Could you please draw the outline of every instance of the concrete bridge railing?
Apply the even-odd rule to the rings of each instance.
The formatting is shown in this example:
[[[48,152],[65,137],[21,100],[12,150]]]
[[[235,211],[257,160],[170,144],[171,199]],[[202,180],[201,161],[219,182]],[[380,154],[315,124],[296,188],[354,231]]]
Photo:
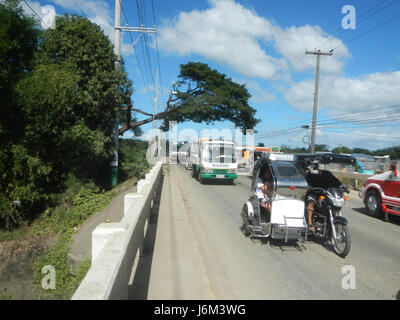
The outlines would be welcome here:
[[[86,300],[90,299],[99,300],[124,299],[128,299],[128,288],[129,278],[136,258],[141,252],[145,234],[146,222],[148,221],[162,173],[162,160],[154,165],[150,172],[146,174],[145,179],[141,180],[137,183],[137,193],[126,194],[124,198],[124,215],[119,223],[102,223],[92,232],[92,263],[91,267],[72,298],[72,300]]]

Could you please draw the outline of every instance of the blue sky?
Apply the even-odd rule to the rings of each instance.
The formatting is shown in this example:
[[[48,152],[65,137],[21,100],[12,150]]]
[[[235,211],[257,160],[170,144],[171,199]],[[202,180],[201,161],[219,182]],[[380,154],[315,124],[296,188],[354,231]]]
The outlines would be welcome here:
[[[316,61],[314,56],[304,54],[305,49],[309,50],[320,49],[324,51],[334,50],[333,55],[321,57],[321,65],[316,144],[326,144],[332,148],[340,145],[368,148],[373,150],[400,144],[399,122],[400,118],[400,45],[398,38],[400,27],[400,0],[369,0],[331,1],[309,0],[302,1],[290,0],[273,1],[269,0],[172,0],[168,1],[154,0],[122,1],[123,10],[130,26],[138,26],[141,20],[150,28],[156,19],[158,54],[160,65],[159,92],[163,95],[159,99],[158,110],[163,110],[171,88],[179,73],[179,65],[192,61],[202,62],[223,73],[237,82],[245,84],[252,96],[250,103],[257,111],[256,117],[262,120],[256,129],[255,141],[270,145],[306,146],[305,142],[311,130],[301,129],[302,125],[311,125]],[[138,59],[133,50],[127,51],[131,41],[129,34],[124,32],[122,50],[129,77],[134,82],[135,90],[133,100],[136,107],[151,113],[153,109],[154,87],[158,63],[154,34],[141,38],[135,48]],[[114,0],[40,0],[27,2],[40,14],[43,6],[52,5],[57,14],[74,13],[85,16],[101,26],[113,42]],[[341,13],[344,5],[351,5],[355,10],[355,29],[343,29],[342,20],[349,12]],[[205,125],[189,123],[178,124],[178,131],[189,128],[200,132]],[[224,122],[213,125],[215,129],[233,128],[232,123]],[[151,124],[142,127],[145,132],[152,128]],[[131,34],[135,40],[139,34]],[[127,23],[123,14],[122,23]]]

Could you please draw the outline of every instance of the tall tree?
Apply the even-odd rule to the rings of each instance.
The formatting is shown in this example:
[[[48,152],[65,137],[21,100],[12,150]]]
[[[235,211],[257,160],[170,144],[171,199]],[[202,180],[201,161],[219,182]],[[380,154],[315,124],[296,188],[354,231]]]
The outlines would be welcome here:
[[[32,19],[24,16],[18,0],[5,0],[0,3],[0,120],[0,227],[5,225],[9,227],[12,220],[18,220],[16,212],[12,213],[13,209],[12,201],[17,199],[13,193],[15,177],[15,170],[18,165],[16,155],[21,153],[22,148],[16,148],[24,134],[24,115],[22,109],[17,103],[17,95],[15,89],[16,84],[25,77],[27,77],[32,69],[32,64],[33,56],[38,44],[38,30],[34,27],[36,22]],[[36,196],[31,193],[28,197],[34,198]],[[30,161],[31,168],[35,165]]]
[[[168,121],[175,121],[179,122],[192,121],[198,123],[204,122],[208,124],[218,121],[231,121],[244,132],[247,129],[253,129],[260,120],[255,118],[256,110],[249,105],[248,101],[251,96],[245,86],[236,83],[229,78],[224,74],[212,69],[206,64],[198,62],[190,62],[180,66],[179,80],[172,86],[175,93],[167,102],[166,110],[155,115],[150,114],[138,109],[133,108],[131,110],[149,116],[145,120],[128,122],[125,126],[120,129],[120,134],[131,128],[137,127],[150,122],[156,119],[164,119],[162,130],[168,130]]]
[[[55,64],[68,63],[75,66],[75,72],[78,78],[77,89],[81,95],[74,107],[75,116],[82,118],[91,130],[100,130],[106,134],[111,133],[116,107],[121,107],[126,101],[126,96],[133,92],[132,82],[128,80],[122,64],[119,70],[114,69],[116,58],[113,52],[113,45],[98,25],[91,22],[85,18],[73,15],[65,15],[61,17],[57,17],[55,29],[47,29],[44,33],[36,61],[36,65],[45,64]]]

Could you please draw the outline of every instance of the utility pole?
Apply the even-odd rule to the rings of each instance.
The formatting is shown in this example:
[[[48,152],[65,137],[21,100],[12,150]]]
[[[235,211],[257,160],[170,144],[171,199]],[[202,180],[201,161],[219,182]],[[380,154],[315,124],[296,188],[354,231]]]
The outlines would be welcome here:
[[[154,24],[153,28],[137,27],[125,27],[121,26],[121,0],[115,0],[115,15],[114,38],[114,54],[116,55],[117,59],[115,63],[116,70],[118,70],[120,65],[121,59],[120,46],[121,48],[121,31],[135,32],[139,32],[140,34],[136,40],[132,43],[131,47],[134,47],[138,40],[146,33],[156,33],[156,27]],[[113,150],[114,155],[111,164],[111,187],[115,187],[117,185],[118,169],[118,150],[119,128],[119,115],[117,109],[115,113],[114,125],[112,134]]]
[[[317,110],[318,96],[319,80],[320,60],[320,56],[322,55],[326,55],[331,56],[333,53],[333,48],[331,51],[327,52],[321,52],[321,50],[311,51],[306,51],[305,54],[309,54],[316,55],[317,57],[316,75],[315,82],[314,100],[313,113],[312,126],[311,141],[310,152],[313,153],[315,152],[315,140],[316,122]]]
[[[153,133],[156,145],[157,151],[157,155],[159,155],[159,140],[157,136],[157,119],[154,119],[154,115],[158,113],[158,70],[157,68],[156,81],[155,96],[154,100],[153,113]]]
[[[115,187],[118,182],[118,164],[119,132],[119,115],[117,110],[115,110],[115,115],[112,135],[113,151],[113,159],[111,162],[111,187]],[[115,0],[115,17],[114,40],[114,53],[117,58],[115,63],[115,67],[118,72],[120,64],[121,58],[120,52],[121,40],[121,30],[116,26],[120,26],[121,18],[121,4],[120,0]]]

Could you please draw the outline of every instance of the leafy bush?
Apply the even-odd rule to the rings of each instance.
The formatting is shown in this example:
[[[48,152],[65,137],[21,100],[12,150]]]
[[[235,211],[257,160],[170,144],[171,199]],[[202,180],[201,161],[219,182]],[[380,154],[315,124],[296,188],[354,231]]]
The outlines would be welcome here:
[[[33,233],[44,235],[53,232],[61,234],[56,245],[45,255],[39,257],[33,264],[34,278],[39,285],[43,277],[41,271],[43,267],[49,265],[54,267],[56,271],[56,289],[50,293],[59,299],[69,299],[80,283],[90,267],[90,260],[80,264],[75,275],[71,273],[71,267],[68,258],[68,254],[72,240],[72,236],[74,232],[74,227],[78,227],[90,216],[106,207],[111,201],[113,194],[112,192],[101,192],[94,185],[90,183],[85,186],[81,185],[79,191],[70,199],[79,182],[70,176],[69,183],[71,188],[67,190],[62,198],[65,201],[63,205],[53,209],[48,209],[44,214],[41,222],[32,229]]]

